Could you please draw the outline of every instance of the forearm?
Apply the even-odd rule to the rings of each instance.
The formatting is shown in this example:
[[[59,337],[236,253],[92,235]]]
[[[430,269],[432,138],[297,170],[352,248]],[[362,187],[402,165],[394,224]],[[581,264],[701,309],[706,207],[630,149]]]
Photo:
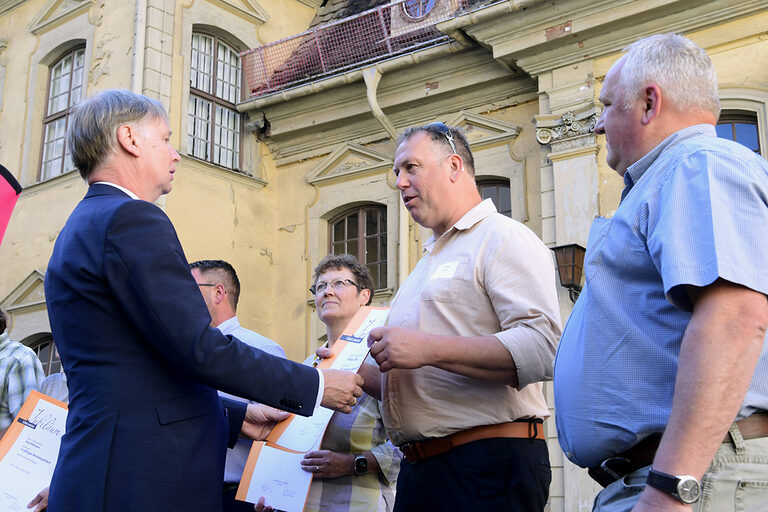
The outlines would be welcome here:
[[[363,391],[377,400],[381,401],[381,373],[377,365],[364,362],[357,373],[362,376],[364,380]]]
[[[430,347],[428,364],[454,373],[487,381],[500,382],[517,387],[518,379],[516,364],[509,352],[499,340],[494,336],[466,337],[458,336],[426,335]]]
[[[709,466],[714,455],[738,412],[751,380],[764,340],[768,311],[768,304],[764,295],[735,285],[718,282],[695,302],[694,313],[683,338],[671,414],[653,465],[655,469],[671,474],[687,474],[701,478]]]

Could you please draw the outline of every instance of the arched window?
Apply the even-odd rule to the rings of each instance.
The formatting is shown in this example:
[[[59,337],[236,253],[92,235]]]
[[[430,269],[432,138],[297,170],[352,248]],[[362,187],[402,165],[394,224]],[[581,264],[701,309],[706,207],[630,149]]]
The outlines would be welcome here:
[[[402,4],[402,8],[407,17],[416,20],[422,20],[430,13],[435,6],[437,0],[405,0]]]
[[[386,288],[387,280],[387,242],[386,207],[377,205],[373,206],[365,206],[347,211],[332,219],[330,223],[330,253],[339,254],[347,253],[356,256],[368,269],[373,279],[375,289]]]
[[[724,138],[735,141],[747,147],[756,153],[760,154],[758,127],[757,115],[753,112],[738,110],[726,110],[722,112],[716,127],[718,137]]]
[[[53,340],[49,335],[40,340],[33,343],[30,347],[35,352],[42,364],[43,369],[46,376],[63,371],[60,359],[56,350],[55,344]]]
[[[75,169],[65,138],[67,126],[69,108],[78,102],[83,94],[84,47],[79,47],[69,51],[54,63],[50,68],[47,98],[44,121],[44,130],[40,177],[41,181]]]
[[[234,106],[241,96],[241,83],[240,58],[236,50],[222,41],[216,36],[203,33],[193,33],[191,49],[190,89],[188,113],[188,154],[215,164],[232,169],[240,169],[241,127],[241,116]]]
[[[477,186],[479,192],[483,200],[490,198],[492,199],[498,211],[505,216],[511,217],[511,204],[510,185],[509,180],[497,179],[484,179],[478,181]]]

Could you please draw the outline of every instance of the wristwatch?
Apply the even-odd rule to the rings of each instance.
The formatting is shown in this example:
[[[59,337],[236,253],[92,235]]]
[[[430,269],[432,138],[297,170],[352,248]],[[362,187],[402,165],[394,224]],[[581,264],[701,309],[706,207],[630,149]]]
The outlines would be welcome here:
[[[695,477],[688,475],[684,475],[674,476],[655,470],[651,467],[646,481],[647,485],[669,494],[683,504],[692,504],[699,500],[701,493],[701,487],[699,482]]]
[[[367,458],[363,455],[356,455],[354,461],[354,473],[357,475],[365,475],[368,471],[368,462]]]

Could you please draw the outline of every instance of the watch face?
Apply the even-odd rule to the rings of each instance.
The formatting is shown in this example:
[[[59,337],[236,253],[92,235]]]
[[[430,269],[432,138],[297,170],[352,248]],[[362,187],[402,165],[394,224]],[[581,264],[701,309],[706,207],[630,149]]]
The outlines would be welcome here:
[[[358,456],[355,460],[355,473],[359,475],[367,473],[368,469],[368,459],[364,456]]]
[[[696,502],[700,496],[700,484],[694,477],[680,477],[677,486],[677,492],[680,499],[683,503],[690,504]]]

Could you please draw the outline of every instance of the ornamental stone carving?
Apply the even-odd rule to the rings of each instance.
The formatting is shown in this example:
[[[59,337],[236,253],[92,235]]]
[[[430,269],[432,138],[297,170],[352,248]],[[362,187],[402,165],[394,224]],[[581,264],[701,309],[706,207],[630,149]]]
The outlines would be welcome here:
[[[541,144],[550,144],[554,142],[564,142],[569,139],[573,139],[585,135],[593,134],[597,119],[596,111],[585,117],[577,118],[577,114],[573,111],[569,111],[558,117],[559,125],[538,127],[544,124],[548,124],[544,118],[549,116],[536,116],[536,122],[537,126],[536,135],[537,141]]]

